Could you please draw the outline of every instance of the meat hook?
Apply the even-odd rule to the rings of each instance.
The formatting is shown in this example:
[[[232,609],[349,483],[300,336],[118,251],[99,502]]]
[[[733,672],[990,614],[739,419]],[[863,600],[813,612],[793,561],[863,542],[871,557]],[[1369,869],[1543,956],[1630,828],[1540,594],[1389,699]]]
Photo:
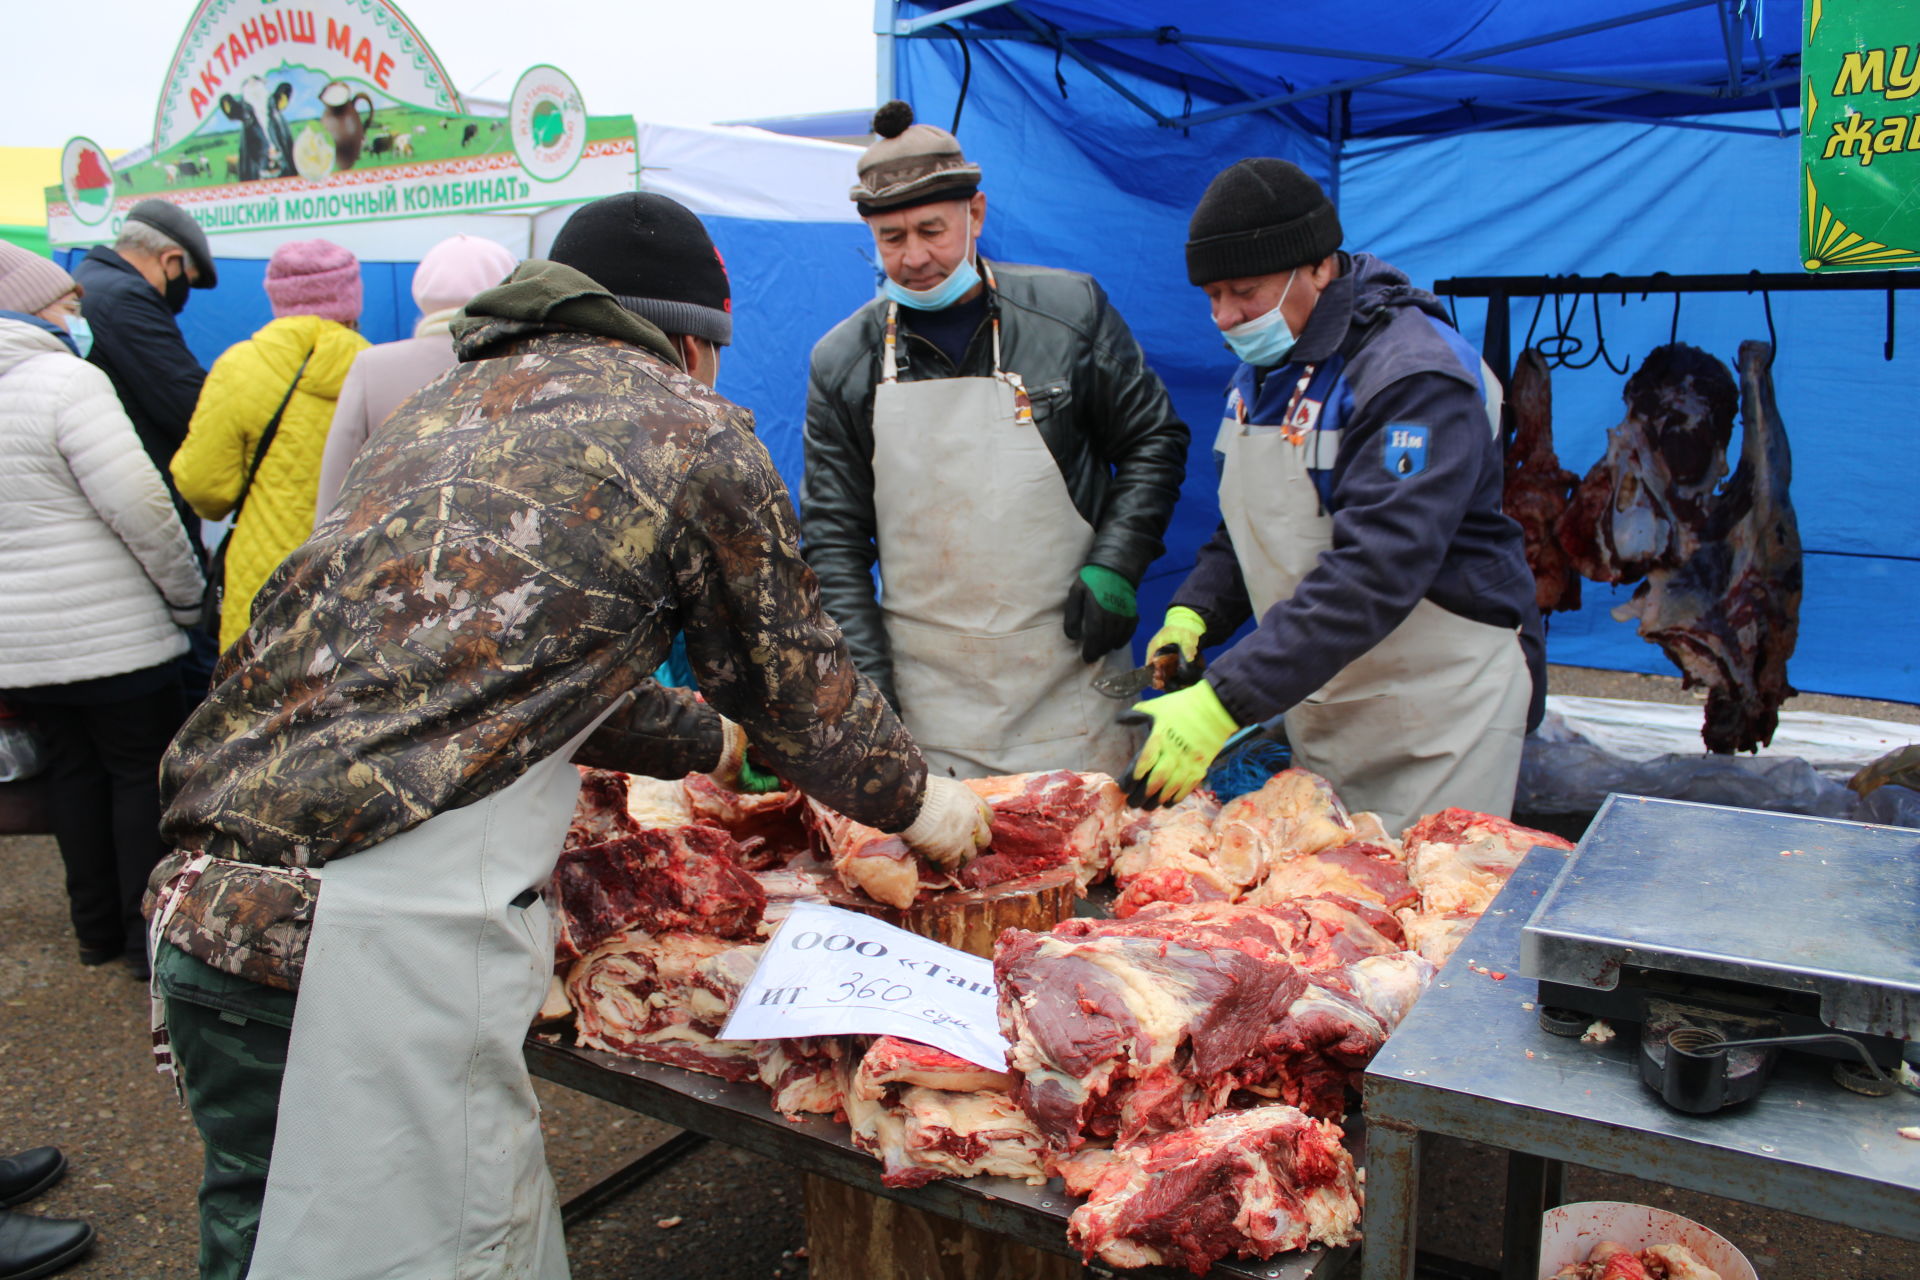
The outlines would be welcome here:
[[[1778,345],[1773,315],[1771,309],[1770,292],[1763,288],[1761,289],[1764,311],[1768,329],[1771,360],[1778,357]],[[1757,268],[1749,271],[1750,283],[1749,294],[1759,285],[1761,274]]]
[[[1886,335],[1884,349],[1884,360],[1890,362],[1894,359],[1895,339],[1895,291],[1890,287],[1887,292],[1886,317]]]

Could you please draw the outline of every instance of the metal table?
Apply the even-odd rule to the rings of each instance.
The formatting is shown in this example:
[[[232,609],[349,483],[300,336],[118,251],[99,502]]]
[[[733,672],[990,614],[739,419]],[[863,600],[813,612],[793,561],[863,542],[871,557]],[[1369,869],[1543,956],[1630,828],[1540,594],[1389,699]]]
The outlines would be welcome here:
[[[771,1108],[766,1091],[757,1085],[732,1083],[675,1068],[535,1039],[527,1040],[526,1057],[533,1074],[637,1112],[812,1173],[1057,1254],[1074,1256],[1066,1240],[1066,1219],[1079,1202],[1064,1192],[1058,1178],[1038,1187],[1005,1178],[942,1179],[916,1189],[888,1188],[881,1183],[881,1163],[854,1147],[845,1125],[817,1116],[789,1122]],[[1355,1250],[1316,1247],[1258,1263],[1221,1262],[1206,1280],[1334,1280],[1346,1266]],[[1129,1277],[1172,1277],[1177,1273],[1156,1269],[1124,1272]]]
[[[1699,1117],[1671,1111],[1640,1083],[1631,1059],[1636,1040],[1630,1029],[1602,1046],[1548,1035],[1537,1024],[1535,985],[1518,977],[1521,930],[1567,860],[1563,851],[1534,849],[1366,1073],[1364,1093],[1369,1152],[1362,1280],[1412,1280],[1417,1227],[1419,1148],[1422,1133],[1442,1133],[1510,1151],[1503,1278],[1536,1280],[1540,1214],[1559,1200],[1559,1162],[1567,1161],[1911,1240],[1920,1240],[1920,1144],[1897,1136],[1897,1128],[1920,1124],[1920,1098],[1902,1090],[1881,1099],[1846,1093],[1832,1083],[1827,1064],[1789,1055],[1761,1096],[1735,1110]]]

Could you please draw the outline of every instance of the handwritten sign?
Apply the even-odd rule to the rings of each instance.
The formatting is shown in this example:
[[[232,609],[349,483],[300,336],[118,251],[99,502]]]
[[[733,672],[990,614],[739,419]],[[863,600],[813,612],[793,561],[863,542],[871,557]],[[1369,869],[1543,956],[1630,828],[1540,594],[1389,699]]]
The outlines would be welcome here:
[[[721,1039],[765,1039],[852,1034],[893,1035],[941,1048],[994,1071],[1006,1069],[1006,1043],[999,1029],[991,962],[956,950],[860,914],[822,905],[803,903],[795,906],[764,950],[758,966],[722,1032]]]

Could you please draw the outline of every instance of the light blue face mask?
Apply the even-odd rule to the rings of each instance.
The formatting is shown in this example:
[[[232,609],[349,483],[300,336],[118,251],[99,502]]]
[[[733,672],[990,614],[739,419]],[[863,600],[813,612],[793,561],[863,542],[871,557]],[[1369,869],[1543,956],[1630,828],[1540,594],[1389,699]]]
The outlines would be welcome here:
[[[1297,340],[1282,314],[1282,308],[1297,274],[1297,269],[1289,277],[1280,299],[1272,310],[1236,326],[1222,331],[1222,336],[1230,349],[1244,362],[1257,367],[1274,367],[1284,362]]]
[[[968,254],[941,283],[928,290],[918,291],[907,288],[889,277],[885,280],[884,293],[891,301],[916,310],[930,311],[943,309],[956,303],[980,281],[980,275],[972,253],[971,210],[969,205],[965,235],[968,248]]]
[[[93,336],[88,322],[82,316],[72,315],[65,318],[67,332],[81,358],[87,358],[93,344]]]

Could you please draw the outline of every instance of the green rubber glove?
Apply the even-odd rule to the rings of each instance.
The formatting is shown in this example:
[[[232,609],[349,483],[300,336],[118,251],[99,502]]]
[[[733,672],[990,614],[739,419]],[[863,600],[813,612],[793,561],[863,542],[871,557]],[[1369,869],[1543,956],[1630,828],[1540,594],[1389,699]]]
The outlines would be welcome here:
[[[784,789],[784,783],[778,776],[755,767],[751,760],[743,760],[739,770],[737,790],[742,793],[755,795],[772,793]]]
[[[1081,643],[1083,661],[1093,663],[1107,653],[1129,643],[1137,626],[1137,608],[1135,586],[1120,574],[1099,565],[1085,565],[1071,586],[1065,609],[1064,630],[1067,638]]]
[[[1146,653],[1149,660],[1168,647],[1174,647],[1187,662],[1191,663],[1197,659],[1201,642],[1207,630],[1207,623],[1197,612],[1184,606],[1174,606],[1167,611],[1161,628],[1148,642]]]
[[[1146,742],[1129,770],[1128,802],[1136,807],[1147,808],[1178,803],[1203,781],[1210,764],[1238,727],[1205,679],[1187,688],[1144,701],[1119,718],[1122,723],[1152,725]]]

